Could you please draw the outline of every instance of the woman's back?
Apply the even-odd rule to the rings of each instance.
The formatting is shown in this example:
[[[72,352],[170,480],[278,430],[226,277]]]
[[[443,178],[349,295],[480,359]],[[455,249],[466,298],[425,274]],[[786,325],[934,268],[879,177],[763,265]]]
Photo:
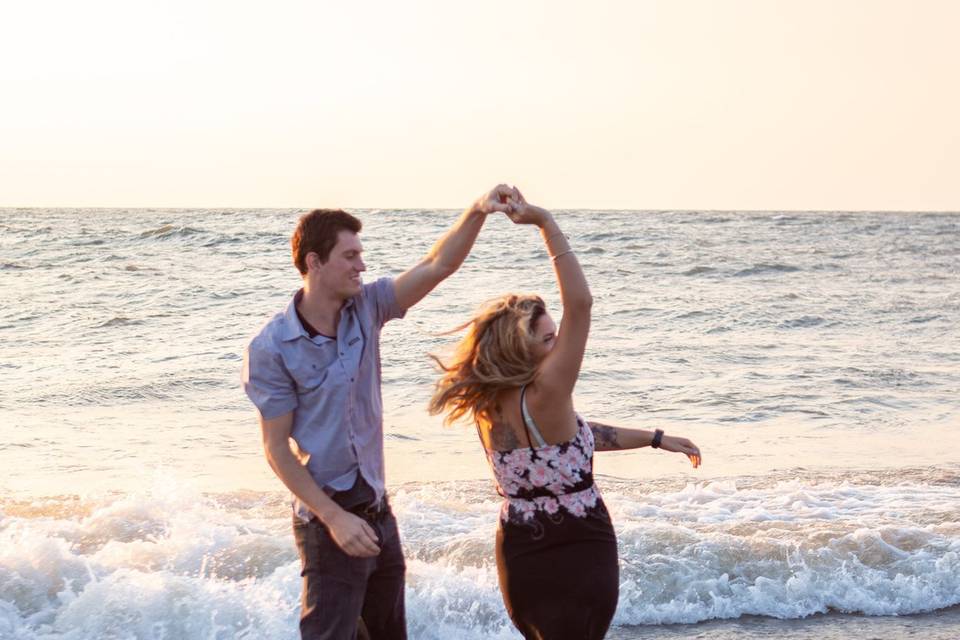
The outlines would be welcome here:
[[[572,399],[568,396],[564,398],[544,398],[535,383],[506,390],[498,395],[496,402],[496,412],[480,426],[482,444],[487,450],[506,451],[525,445],[559,444],[568,441],[575,436],[579,428],[577,416],[572,405]],[[536,432],[542,436],[543,441],[538,441],[535,435],[531,434],[524,418],[521,395],[529,416],[533,420]]]
[[[539,426],[529,413],[523,418],[527,387],[521,387],[517,392],[516,408],[522,430],[518,435],[516,421],[492,423],[488,436],[499,434],[483,444],[497,483],[498,492],[506,498],[501,514],[502,521],[529,525],[538,511],[553,517],[566,512],[576,517],[583,517],[598,506],[599,494],[593,481],[592,464],[594,441],[592,432],[580,417],[573,413],[575,426],[573,436],[561,442],[545,442]]]
[[[619,581],[616,539],[610,518],[593,478],[592,459],[594,448],[593,433],[584,420],[571,411],[575,426],[574,436],[562,442],[544,443],[540,432],[550,430],[524,410],[526,387],[517,391],[516,405],[501,403],[514,407],[524,428],[518,435],[515,421],[492,424],[487,434],[501,433],[498,444],[508,441],[513,447],[501,449],[484,447],[500,493],[504,498],[497,535],[496,551],[499,579],[506,607],[516,626],[528,638],[573,639],[598,639],[604,636],[616,607]]]

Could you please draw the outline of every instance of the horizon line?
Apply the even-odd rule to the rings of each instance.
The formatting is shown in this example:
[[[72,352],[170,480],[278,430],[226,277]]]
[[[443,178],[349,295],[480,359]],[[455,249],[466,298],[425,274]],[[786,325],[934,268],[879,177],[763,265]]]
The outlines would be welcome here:
[[[153,210],[160,211],[193,210],[227,211],[236,210],[287,210],[307,212],[319,208],[342,209],[346,211],[438,211],[451,212],[464,211],[463,207],[379,207],[375,206],[353,207],[337,207],[243,206],[82,206],[0,205],[0,210],[28,210],[39,209],[62,210]],[[904,214],[908,213],[925,214],[960,214],[960,210],[906,209],[789,209],[785,208],[739,209],[705,209],[684,207],[654,208],[638,208],[548,207],[552,211],[635,212],[640,213],[692,212],[699,213],[863,213]]]

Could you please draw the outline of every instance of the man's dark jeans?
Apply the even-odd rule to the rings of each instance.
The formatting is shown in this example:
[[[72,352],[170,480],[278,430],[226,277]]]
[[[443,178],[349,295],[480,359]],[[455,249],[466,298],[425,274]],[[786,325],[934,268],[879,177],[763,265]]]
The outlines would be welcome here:
[[[307,523],[294,516],[294,534],[301,560],[303,583],[300,629],[303,640],[354,640],[357,636],[360,617],[371,640],[406,640],[406,628],[404,602],[405,564],[395,517],[389,507],[379,516],[363,516],[377,534],[381,551],[378,556],[367,558],[349,556],[336,545],[325,526],[316,517]]]

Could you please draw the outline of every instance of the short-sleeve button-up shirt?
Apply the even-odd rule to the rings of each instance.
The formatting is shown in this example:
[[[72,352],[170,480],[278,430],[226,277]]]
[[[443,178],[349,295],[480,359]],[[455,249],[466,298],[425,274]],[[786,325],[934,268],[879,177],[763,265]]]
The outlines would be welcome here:
[[[243,389],[266,420],[293,412],[292,437],[300,450],[308,471],[320,487],[329,492],[351,489],[359,471],[380,499],[384,493],[383,418],[379,340],[381,328],[389,320],[403,316],[406,312],[397,303],[392,278],[382,278],[363,287],[359,295],[347,300],[341,310],[336,338],[318,335],[311,338],[297,316],[296,305],[304,293],[299,290],[285,310],[272,318],[251,341],[245,353],[243,372]],[[310,519],[309,509],[294,497],[294,509],[301,518]]]

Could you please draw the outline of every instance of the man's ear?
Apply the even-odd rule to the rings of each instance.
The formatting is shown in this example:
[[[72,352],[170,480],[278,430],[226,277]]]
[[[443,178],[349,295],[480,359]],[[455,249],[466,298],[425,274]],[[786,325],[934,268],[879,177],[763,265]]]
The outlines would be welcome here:
[[[322,263],[319,256],[316,252],[309,252],[306,256],[306,262],[308,269],[312,269],[316,270],[322,266]]]

